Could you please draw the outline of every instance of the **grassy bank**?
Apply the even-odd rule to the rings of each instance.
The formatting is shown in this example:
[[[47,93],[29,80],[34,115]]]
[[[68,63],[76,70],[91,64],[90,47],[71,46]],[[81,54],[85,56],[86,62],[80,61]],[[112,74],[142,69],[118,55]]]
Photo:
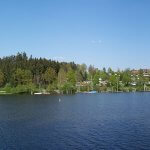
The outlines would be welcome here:
[[[99,93],[106,93],[110,92],[112,93],[129,92],[149,92],[150,90],[150,88],[148,88],[145,90],[144,91],[143,87],[130,87],[132,86],[126,87],[120,87],[117,89],[114,87],[95,87],[92,89],[87,90],[86,88],[81,88],[79,92],[76,87],[69,86],[65,86],[60,88],[59,89],[52,86],[43,87],[39,88],[32,84],[27,84],[29,85],[19,85],[15,87],[8,85],[4,86],[6,87],[0,88],[0,95],[7,95],[14,94],[12,95],[19,94],[31,94],[31,95],[35,93],[46,94],[66,94],[83,93],[88,92],[93,90],[98,92]]]

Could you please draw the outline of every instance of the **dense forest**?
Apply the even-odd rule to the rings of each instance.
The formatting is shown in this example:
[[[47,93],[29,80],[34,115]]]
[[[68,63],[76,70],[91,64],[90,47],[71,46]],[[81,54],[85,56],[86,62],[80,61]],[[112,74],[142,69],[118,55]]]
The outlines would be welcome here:
[[[78,92],[82,92],[95,90],[99,92],[106,91],[116,92],[121,91],[140,91],[149,90],[149,86],[150,80],[148,71],[144,71],[141,69],[137,71],[133,70],[127,69],[123,71],[117,70],[119,71],[114,71],[110,68],[106,69],[104,68],[100,70],[91,65],[88,67],[84,64],[79,65],[72,62],[69,63],[65,62],[61,62],[50,60],[43,58],[33,58],[32,56],[28,57],[26,53],[24,52],[16,55],[9,56],[0,58],[0,92],[13,93],[33,93],[37,92],[46,93],[64,93],[68,94]]]

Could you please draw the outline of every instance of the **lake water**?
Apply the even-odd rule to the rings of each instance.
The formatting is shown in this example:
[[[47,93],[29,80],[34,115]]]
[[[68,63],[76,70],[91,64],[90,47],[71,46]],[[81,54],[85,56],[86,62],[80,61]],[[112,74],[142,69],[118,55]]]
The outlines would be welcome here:
[[[150,149],[150,93],[120,93],[116,94],[106,93],[101,94],[80,94],[64,96],[0,96],[0,150],[50,150],[70,150],[74,149],[79,150],[98,150],[102,149],[107,150],[117,150],[121,149],[126,150]],[[59,103],[59,97],[61,100]]]

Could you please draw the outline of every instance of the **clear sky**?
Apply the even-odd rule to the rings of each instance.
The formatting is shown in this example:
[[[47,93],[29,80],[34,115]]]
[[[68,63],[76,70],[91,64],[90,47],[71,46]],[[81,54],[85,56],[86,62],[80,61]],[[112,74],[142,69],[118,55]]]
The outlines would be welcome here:
[[[29,55],[31,54],[35,57],[45,57],[51,59],[57,59],[61,61],[74,61],[77,63],[86,63],[87,65],[92,64],[96,67],[102,68],[103,67],[111,67],[114,69],[121,68],[119,69],[129,68],[150,68],[150,0],[0,0],[0,57],[13,54],[24,51]]]

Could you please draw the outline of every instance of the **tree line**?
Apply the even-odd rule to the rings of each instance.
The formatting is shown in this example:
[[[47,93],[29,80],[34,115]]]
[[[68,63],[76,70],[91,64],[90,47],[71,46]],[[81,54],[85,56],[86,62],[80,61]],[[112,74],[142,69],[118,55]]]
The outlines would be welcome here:
[[[24,93],[45,92],[53,93],[57,92],[62,93],[74,93],[78,91],[88,91],[92,90],[103,91],[117,91],[121,90],[122,91],[128,88],[128,90],[133,89],[138,89],[142,91],[144,83],[148,87],[147,83],[149,82],[149,77],[144,77],[142,71],[138,75],[132,75],[132,71],[129,69],[122,71],[114,71],[110,68],[106,69],[104,68],[100,70],[91,65],[88,67],[84,64],[76,64],[73,62],[68,63],[66,62],[60,62],[43,58],[33,58],[32,56],[28,57],[24,51],[23,53],[18,53],[15,55],[8,56],[6,57],[0,58],[0,90],[6,91],[8,93]],[[136,83],[136,87],[132,87],[131,82]]]

